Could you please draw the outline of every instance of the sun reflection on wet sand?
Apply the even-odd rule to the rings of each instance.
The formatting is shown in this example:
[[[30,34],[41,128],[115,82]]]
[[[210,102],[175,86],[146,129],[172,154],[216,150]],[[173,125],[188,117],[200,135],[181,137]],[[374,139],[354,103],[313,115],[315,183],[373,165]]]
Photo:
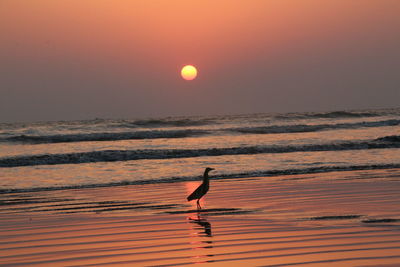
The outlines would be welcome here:
[[[200,179],[199,182],[189,182],[185,183],[186,192],[186,196],[190,195],[201,183]],[[197,209],[196,200],[192,200],[194,201],[190,201],[189,204],[191,205],[191,209]],[[203,207],[205,207],[206,202],[205,199],[206,198],[205,196],[200,199],[200,205]]]

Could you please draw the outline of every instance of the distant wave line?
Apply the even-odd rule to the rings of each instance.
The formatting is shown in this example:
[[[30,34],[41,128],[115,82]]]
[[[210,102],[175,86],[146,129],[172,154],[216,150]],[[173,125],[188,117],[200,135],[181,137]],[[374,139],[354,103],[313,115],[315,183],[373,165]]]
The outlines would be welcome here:
[[[370,111],[340,111],[322,112],[318,112],[296,113],[289,113],[276,115],[275,118],[281,118],[285,119],[292,118],[298,119],[299,118],[353,118],[370,117],[374,117],[386,115],[389,113],[389,110],[372,110]]]
[[[192,118],[176,119],[168,118],[166,119],[153,119],[141,120],[129,121],[125,121],[121,124],[116,126],[123,127],[176,127],[199,126],[200,126],[217,123],[214,120],[210,119],[190,119]]]
[[[370,122],[344,123],[334,124],[323,124],[309,125],[305,124],[287,125],[275,125],[269,126],[251,127],[233,128],[225,129],[229,131],[244,133],[265,134],[280,133],[289,133],[310,132],[323,131],[327,130],[342,129],[351,129],[367,127],[397,126],[400,125],[400,120],[391,119],[393,120],[376,121]]]
[[[201,126],[213,124],[218,124],[219,117],[212,117],[208,118],[175,118],[153,119],[134,120],[132,121],[126,120],[120,123],[115,125],[115,127],[133,127],[131,128],[140,127],[178,127],[197,126]],[[372,111],[343,111],[321,112],[294,113],[278,114],[256,114],[259,115],[263,115],[267,118],[274,119],[278,119],[321,118],[352,118],[373,117],[377,117],[390,114],[389,110],[374,110]],[[249,115],[237,115],[225,116],[221,117],[231,119],[237,117],[241,117],[252,116],[248,114]]]

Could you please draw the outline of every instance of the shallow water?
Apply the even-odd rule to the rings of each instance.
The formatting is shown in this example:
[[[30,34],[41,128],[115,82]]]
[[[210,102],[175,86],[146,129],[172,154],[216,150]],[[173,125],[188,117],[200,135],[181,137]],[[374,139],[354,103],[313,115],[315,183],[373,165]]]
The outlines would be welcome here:
[[[15,193],[2,194],[0,198],[0,236],[0,265],[17,266],[175,266],[205,263],[211,266],[282,266],[293,265],[316,266],[379,266],[398,263],[400,259],[400,211],[399,207],[400,171],[396,169],[345,171],[340,172],[231,179],[211,181],[211,189],[202,201],[203,211],[196,212],[196,203],[187,203],[185,197],[199,184],[195,181],[82,189]]]

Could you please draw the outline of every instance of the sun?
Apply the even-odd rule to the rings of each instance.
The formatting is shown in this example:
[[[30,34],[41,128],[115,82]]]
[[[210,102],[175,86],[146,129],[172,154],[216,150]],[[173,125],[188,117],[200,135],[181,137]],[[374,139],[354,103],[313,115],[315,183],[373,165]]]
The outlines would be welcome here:
[[[187,65],[182,68],[181,73],[182,78],[189,81],[195,79],[197,75],[197,68],[192,65]]]

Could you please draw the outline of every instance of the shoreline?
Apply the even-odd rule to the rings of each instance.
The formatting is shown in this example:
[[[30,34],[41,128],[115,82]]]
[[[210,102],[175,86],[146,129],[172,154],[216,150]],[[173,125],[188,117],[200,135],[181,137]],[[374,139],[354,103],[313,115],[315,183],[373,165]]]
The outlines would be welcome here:
[[[262,171],[257,171],[253,173],[246,173],[224,174],[210,177],[210,180],[216,180],[214,181],[229,179],[235,180],[238,179],[249,179],[261,177],[268,178],[280,177],[298,175],[306,175],[330,173],[356,171],[400,170],[400,164],[391,163],[391,164],[344,166],[334,166],[316,167],[305,169],[298,169]],[[52,191],[99,188],[110,187],[115,187],[137,185],[166,184],[173,183],[180,183],[184,182],[197,181],[199,177],[171,177],[171,178],[148,180],[125,181],[105,183],[93,184],[68,185],[62,186],[43,187],[23,188],[8,188],[0,189],[0,194],[27,193],[46,191]]]

